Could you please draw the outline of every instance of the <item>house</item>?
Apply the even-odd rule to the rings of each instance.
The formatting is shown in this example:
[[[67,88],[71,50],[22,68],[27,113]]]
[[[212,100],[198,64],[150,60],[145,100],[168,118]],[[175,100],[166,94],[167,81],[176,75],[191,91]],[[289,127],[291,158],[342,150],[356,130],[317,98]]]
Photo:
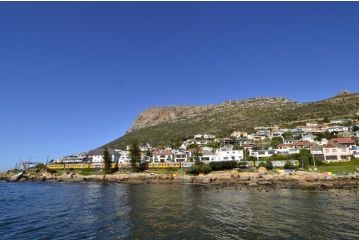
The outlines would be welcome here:
[[[172,152],[168,150],[164,150],[160,149],[162,150],[157,150],[152,153],[152,160],[154,163],[159,162],[172,162]]]
[[[200,156],[200,161],[205,162],[210,162],[217,161],[217,155],[211,151],[203,151],[202,154],[202,156]]]
[[[348,147],[338,144],[329,143],[323,146],[323,148],[324,162],[335,162],[346,161],[350,161],[351,155],[350,150]]]
[[[276,131],[272,131],[271,134],[271,138],[278,137],[282,137],[282,136],[284,132],[278,130]]]
[[[336,135],[339,137],[344,138],[350,138],[354,136],[354,134],[353,133],[348,131],[343,131],[345,132],[340,132]]]
[[[296,129],[289,129],[289,130],[293,135],[293,137],[299,137],[301,138],[305,133],[302,129],[298,128],[294,128]]]
[[[297,160],[274,160],[272,161],[271,162],[273,167],[276,168],[284,168],[285,164],[289,163],[294,166],[299,166],[299,161]]]
[[[257,159],[265,157],[271,157],[274,153],[275,155],[275,150],[250,150],[250,156],[257,158]]]
[[[173,158],[174,162],[184,162],[188,161],[188,156],[187,152],[181,151],[174,151],[173,154]]]
[[[55,162],[64,163],[83,163],[88,161],[89,160],[87,156],[84,154],[80,154],[76,155],[72,155],[66,156],[57,160],[55,160]]]
[[[309,149],[310,147],[315,145],[315,143],[306,141],[298,141],[288,144],[280,144],[278,145],[278,149],[291,149],[289,148],[296,149]]]
[[[306,122],[306,126],[309,127],[315,127],[319,124],[316,122]]]
[[[281,155],[285,155],[298,154],[300,151],[300,149],[294,149],[291,148],[287,149],[274,149],[275,153],[276,154]]]
[[[312,146],[310,149],[310,151],[312,155],[315,159],[320,161],[324,161],[324,157],[323,150],[321,146]]]
[[[314,142],[316,137],[315,135],[311,134],[306,134],[308,135],[304,135],[302,138],[303,141]]]
[[[125,150],[125,151],[120,150],[116,150],[114,151],[118,152],[120,156],[119,157],[118,163],[122,164],[129,163],[130,163],[131,158],[130,157],[130,152]]]
[[[283,140],[283,144],[291,144],[297,141],[298,140],[292,139],[285,139],[287,140]]]
[[[225,149],[217,149],[215,153],[217,157],[217,161],[241,161],[243,158],[243,150],[239,150]]]
[[[239,144],[241,146],[248,145],[246,144],[251,144],[251,141],[247,138],[237,138],[239,137],[235,138],[234,142],[237,144]]]
[[[328,143],[328,140],[324,138],[323,137],[320,141],[316,141],[314,142],[318,145],[324,145]]]
[[[359,146],[353,146],[351,150],[351,153],[354,158],[359,158]]]
[[[330,121],[330,124],[341,124],[346,122],[350,120],[348,119],[334,119]]]
[[[181,168],[188,168],[192,167],[195,163],[196,162],[182,162],[181,164]]]
[[[213,147],[204,146],[200,149],[202,149],[202,151],[213,151]]]
[[[218,140],[220,141],[219,142],[222,144],[230,144],[234,141],[230,138],[222,138]]]
[[[231,137],[238,138],[246,138],[248,135],[248,133],[243,131],[234,131],[231,135]]]
[[[210,142],[215,140],[215,136],[211,134],[198,134],[194,136],[194,142],[199,145],[206,145]]]
[[[349,129],[349,127],[343,126],[331,126],[333,127],[329,127],[328,126],[327,131],[331,133],[335,133],[336,131],[336,133],[348,131]]]
[[[88,156],[94,164],[95,163],[103,163],[104,161],[103,157],[104,149],[96,149],[88,152]],[[120,155],[118,152],[113,149],[108,149],[109,154],[111,158],[111,162],[117,163],[119,159]]]
[[[356,141],[351,138],[345,137],[347,138],[334,138],[329,140],[329,143],[334,144],[339,144],[344,145],[348,147],[354,146],[356,145]]]
[[[270,137],[271,135],[271,131],[267,129],[260,129],[259,131],[258,129],[254,135],[254,139],[257,140],[263,140]]]

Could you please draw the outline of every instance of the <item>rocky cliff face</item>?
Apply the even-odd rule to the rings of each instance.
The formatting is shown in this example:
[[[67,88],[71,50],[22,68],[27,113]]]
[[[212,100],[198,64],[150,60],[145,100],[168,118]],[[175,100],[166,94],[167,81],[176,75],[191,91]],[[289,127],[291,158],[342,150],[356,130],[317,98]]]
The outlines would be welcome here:
[[[286,98],[276,97],[269,97],[265,98],[254,98],[242,100],[236,100],[226,101],[221,104],[212,104],[204,106],[178,106],[160,107],[156,107],[148,109],[143,112],[136,118],[135,122],[131,128],[127,132],[129,133],[133,131],[138,129],[157,125],[161,123],[168,122],[174,122],[183,120],[195,117],[202,114],[206,112],[218,111],[220,112],[230,108],[247,108],[255,106],[257,107],[260,106],[280,105],[290,103],[296,103]]]
[[[141,143],[149,143],[155,146],[161,145],[165,146],[188,139],[196,134],[203,133],[213,134],[220,137],[229,136],[232,131],[239,130],[253,132],[255,127],[262,126],[270,126],[293,127],[304,124],[308,121],[322,121],[326,118],[330,119],[341,118],[356,118],[359,111],[359,94],[355,93],[341,92],[340,94],[328,99],[314,102],[300,103],[291,101],[286,98],[275,97],[271,98],[256,98],[234,101],[228,101],[218,104],[203,106],[182,106],[160,107],[152,108],[145,111],[140,114],[133,125],[125,135],[111,142],[106,144],[106,146],[117,148],[123,148],[134,140],[138,140]]]

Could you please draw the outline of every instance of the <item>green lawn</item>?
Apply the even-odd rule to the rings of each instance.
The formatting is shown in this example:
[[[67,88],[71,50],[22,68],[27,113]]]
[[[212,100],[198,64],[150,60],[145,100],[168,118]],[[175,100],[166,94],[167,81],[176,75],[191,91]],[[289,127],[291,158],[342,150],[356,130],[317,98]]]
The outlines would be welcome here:
[[[359,172],[359,159],[355,159],[348,162],[329,163],[324,163],[323,165],[319,166],[318,167],[319,172],[331,172],[337,174],[346,174],[354,172]]]

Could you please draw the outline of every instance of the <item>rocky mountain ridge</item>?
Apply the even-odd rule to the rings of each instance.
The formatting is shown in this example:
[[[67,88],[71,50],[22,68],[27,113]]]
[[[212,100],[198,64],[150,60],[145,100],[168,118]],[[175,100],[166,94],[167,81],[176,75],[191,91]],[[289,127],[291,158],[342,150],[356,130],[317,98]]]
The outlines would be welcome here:
[[[287,98],[279,97],[258,97],[256,98],[252,98],[241,100],[229,100],[224,102],[220,104],[211,104],[203,106],[177,106],[155,107],[146,110],[141,113],[136,119],[133,125],[127,132],[128,133],[138,129],[157,125],[161,123],[168,122],[174,122],[183,120],[189,118],[195,117],[205,112],[214,110],[218,111],[222,111],[229,108],[238,107],[247,108],[255,106],[276,105],[291,103],[297,104],[297,102],[292,101]]]
[[[203,106],[180,106],[158,107],[147,109],[139,115],[133,125],[125,135],[107,144],[108,147],[123,148],[135,139],[142,143],[149,143],[155,145],[167,145],[175,143],[194,136],[195,134],[202,133],[214,134],[219,137],[229,136],[233,130],[253,131],[256,126],[272,126],[276,125],[284,127],[293,127],[303,124],[308,121],[323,121],[324,119],[349,118],[358,117],[359,111],[359,93],[349,93],[345,91],[333,97],[320,101],[300,103],[281,97],[252,98],[243,100],[227,101],[220,104],[214,104]]]

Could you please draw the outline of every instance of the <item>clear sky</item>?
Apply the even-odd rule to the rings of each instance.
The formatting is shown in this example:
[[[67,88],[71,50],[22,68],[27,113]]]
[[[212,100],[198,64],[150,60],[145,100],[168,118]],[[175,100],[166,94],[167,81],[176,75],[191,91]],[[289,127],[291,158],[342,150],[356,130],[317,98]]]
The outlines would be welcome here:
[[[354,92],[359,91],[359,3],[310,3],[306,2],[296,3],[204,3],[200,2],[164,3],[78,3],[11,3],[1,2],[0,10],[0,171],[12,167],[16,161],[29,159],[39,161],[88,150],[102,145],[123,135],[141,111],[152,106],[173,105],[188,105],[220,103],[226,100],[263,96],[284,96],[297,101],[313,101],[329,97],[344,89]]]

